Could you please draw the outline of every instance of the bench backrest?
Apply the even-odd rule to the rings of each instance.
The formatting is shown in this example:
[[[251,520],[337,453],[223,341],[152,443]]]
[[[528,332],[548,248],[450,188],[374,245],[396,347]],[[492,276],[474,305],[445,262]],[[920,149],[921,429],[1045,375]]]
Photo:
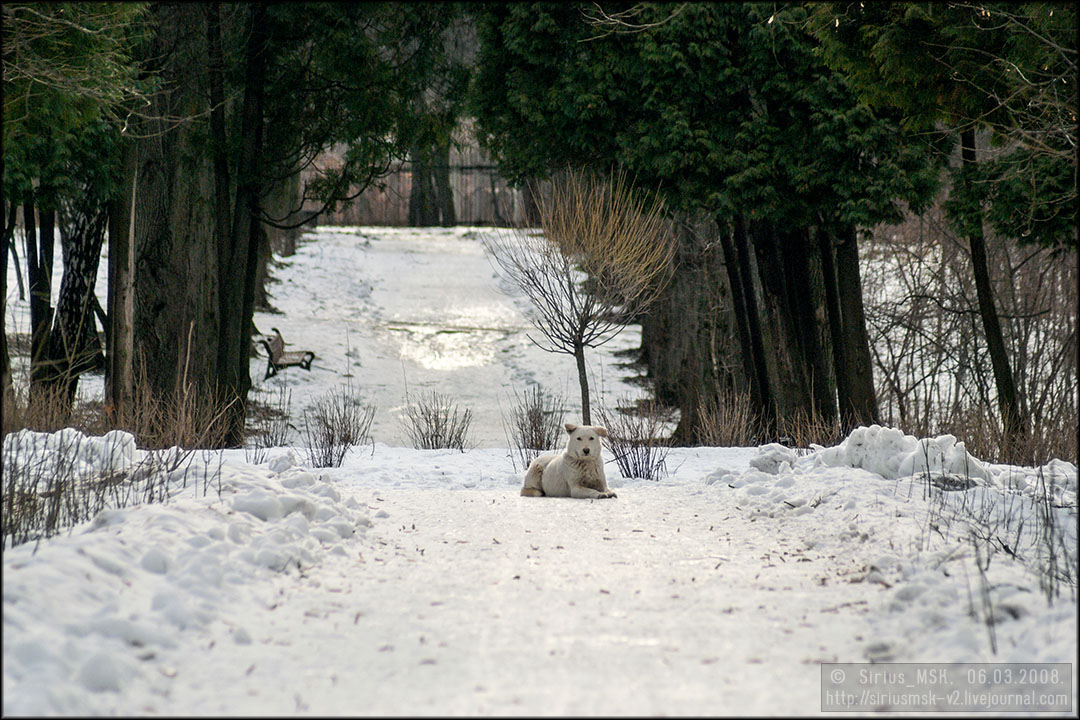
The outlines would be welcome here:
[[[271,357],[276,360],[280,358],[284,352],[284,341],[279,332],[275,332],[275,336],[266,341]]]

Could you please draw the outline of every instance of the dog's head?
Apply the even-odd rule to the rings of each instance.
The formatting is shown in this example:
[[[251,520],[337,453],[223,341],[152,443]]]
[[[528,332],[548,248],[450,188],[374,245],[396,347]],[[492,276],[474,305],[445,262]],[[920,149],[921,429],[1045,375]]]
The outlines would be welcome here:
[[[601,458],[601,437],[607,437],[607,431],[604,427],[596,426],[576,425],[572,423],[566,423],[565,427],[569,435],[567,449],[567,454],[572,457],[579,458]]]

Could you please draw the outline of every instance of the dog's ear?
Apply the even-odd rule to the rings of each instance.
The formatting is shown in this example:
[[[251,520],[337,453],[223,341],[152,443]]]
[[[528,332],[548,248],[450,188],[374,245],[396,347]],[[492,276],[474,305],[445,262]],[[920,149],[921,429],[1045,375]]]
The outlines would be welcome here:
[[[597,434],[602,437],[608,437],[608,432],[606,428],[602,426],[593,426]]]
[[[572,434],[579,427],[575,424],[567,422],[564,426],[568,434]]]

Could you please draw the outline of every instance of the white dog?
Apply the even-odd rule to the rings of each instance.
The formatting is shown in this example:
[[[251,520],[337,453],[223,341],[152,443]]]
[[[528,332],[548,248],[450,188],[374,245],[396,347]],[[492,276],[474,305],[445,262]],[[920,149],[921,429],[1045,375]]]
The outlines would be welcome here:
[[[533,460],[526,473],[521,495],[531,497],[613,498],[617,497],[607,486],[604,472],[600,437],[607,437],[607,430],[600,426],[580,426],[566,422],[565,427],[569,435],[567,446],[563,452],[543,455]]]

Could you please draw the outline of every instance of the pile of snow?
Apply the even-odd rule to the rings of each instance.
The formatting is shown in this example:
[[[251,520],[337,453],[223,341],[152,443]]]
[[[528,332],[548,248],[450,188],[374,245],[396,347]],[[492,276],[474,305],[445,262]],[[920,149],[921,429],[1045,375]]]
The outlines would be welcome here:
[[[100,437],[89,437],[71,427],[53,433],[36,432],[24,429],[4,436],[3,448],[6,482],[14,482],[21,487],[31,480],[43,482],[52,477],[87,479],[100,476],[103,472],[129,473],[146,457],[146,453],[137,449],[135,439],[131,434],[117,430]]]
[[[1076,588],[1064,581],[1049,602],[1045,591],[1048,557],[1039,535],[1049,514],[1058,531],[1058,562],[1076,563],[1076,466],[1066,461],[1029,468],[982,463],[953,438],[916,439],[888,428],[861,427],[835,447],[800,452],[776,444],[753,448],[673,448],[667,458],[671,474],[657,482],[621,477],[606,451],[607,473],[618,500],[590,501],[520,498],[521,472],[515,472],[506,449],[422,451],[379,444],[350,451],[340,468],[304,468],[295,449],[278,449],[260,466],[244,463],[242,451],[226,451],[220,468],[221,495],[180,494],[161,504],[106,511],[57,538],[10,548],[3,554],[3,713],[16,714],[513,713],[619,714],[796,713],[819,704],[821,662],[1072,662],[1076,707]],[[112,438],[120,456],[99,447],[78,455],[86,473],[141,458],[122,436]],[[575,684],[579,668],[600,664],[635,683]],[[51,453],[71,444],[24,434],[19,441]],[[776,676],[785,678],[785,694],[773,693]],[[528,673],[551,682],[521,683]]]
[[[5,551],[3,593],[4,715],[115,713],[116,696],[136,681],[165,692],[179,665],[195,661],[183,638],[219,626],[235,643],[250,644],[255,630],[245,622],[251,605],[271,602],[261,584],[269,575],[300,572],[317,564],[325,553],[344,554],[348,542],[371,526],[367,511],[352,497],[343,498],[333,483],[298,465],[295,453],[290,449],[276,456],[265,468],[228,464],[223,470],[221,497],[175,498],[168,503],[105,510],[70,533],[39,544],[27,543]],[[102,437],[99,442],[78,442],[85,473],[116,466],[118,456],[101,448],[131,447]],[[60,439],[43,447],[70,447]],[[131,462],[139,451],[118,453]],[[24,435],[19,441],[32,443],[41,439]]]
[[[840,444],[801,455],[779,443],[761,446],[744,471],[719,469],[705,475],[705,483],[733,496],[737,507],[748,515],[795,529],[807,547],[850,556],[856,547],[869,548],[867,565],[850,581],[878,583],[890,593],[881,625],[890,627],[884,638],[867,645],[864,656],[871,661],[926,659],[957,662],[1072,662],[1077,648],[1072,628],[1064,635],[1047,628],[1076,627],[1076,591],[1063,582],[1053,605],[1041,591],[1052,561],[1073,567],[1077,557],[1077,467],[1059,459],[1038,468],[988,464],[970,455],[953,435],[918,439],[892,428],[858,427]],[[1046,544],[1047,515],[1058,533],[1052,549]],[[1006,652],[984,656],[990,638]]]

